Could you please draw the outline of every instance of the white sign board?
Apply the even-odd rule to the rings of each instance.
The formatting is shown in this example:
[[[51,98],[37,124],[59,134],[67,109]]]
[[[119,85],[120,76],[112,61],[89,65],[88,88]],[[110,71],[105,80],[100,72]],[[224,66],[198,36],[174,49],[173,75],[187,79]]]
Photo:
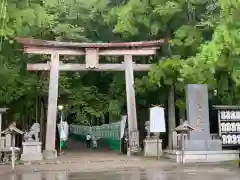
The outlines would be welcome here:
[[[164,108],[160,107],[156,107],[158,106],[150,108],[150,132],[156,133],[159,132],[166,132],[165,119]]]

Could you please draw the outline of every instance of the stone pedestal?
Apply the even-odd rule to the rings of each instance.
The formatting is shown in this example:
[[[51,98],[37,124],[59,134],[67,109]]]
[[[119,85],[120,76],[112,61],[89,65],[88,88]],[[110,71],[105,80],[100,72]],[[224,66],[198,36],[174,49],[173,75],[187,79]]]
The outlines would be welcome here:
[[[157,157],[157,144],[157,139],[145,139],[144,142],[144,156],[153,156]],[[163,152],[162,154],[162,141],[160,138],[158,141],[159,141],[158,145],[159,149],[158,147],[159,151],[159,156],[162,156]]]
[[[44,149],[46,150],[43,151],[43,155],[44,159],[56,159],[57,157],[57,151],[55,149],[51,150]]]
[[[41,149],[42,143],[40,142],[23,142],[22,144],[23,148],[23,152],[21,158],[24,161],[33,161],[42,160],[43,158],[41,150],[42,148]]]
[[[213,140],[209,139],[211,140],[185,140],[185,145],[184,149],[190,151],[221,151],[222,149],[222,144],[221,140],[216,140],[218,139]]]
[[[215,163],[219,162],[235,160],[239,160],[239,151],[237,150],[231,150],[213,151],[183,151],[183,152],[180,150],[165,150],[164,152],[164,156],[168,158],[176,160],[177,163],[181,164],[181,163],[185,164],[190,163]]]

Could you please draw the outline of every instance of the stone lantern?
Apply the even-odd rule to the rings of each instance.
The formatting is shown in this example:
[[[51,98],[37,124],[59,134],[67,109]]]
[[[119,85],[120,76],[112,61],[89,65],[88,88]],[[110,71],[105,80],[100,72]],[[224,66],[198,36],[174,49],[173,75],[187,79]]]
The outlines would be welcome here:
[[[183,165],[184,161],[184,152],[185,140],[185,136],[187,133],[187,136],[190,131],[194,131],[197,130],[193,127],[189,125],[187,121],[184,121],[183,124],[182,124],[178,126],[174,129],[172,130],[177,132],[177,134],[180,134],[180,139],[179,148],[182,152],[181,155],[182,153],[181,161]]]
[[[15,167],[15,159],[16,161],[15,150],[16,152],[15,146],[16,134],[24,135],[23,134],[25,133],[16,127],[16,123],[14,122],[11,124],[10,124],[8,128],[1,132],[1,134],[10,135],[11,139],[11,145],[10,149],[6,150],[9,151],[13,152],[12,153],[11,159],[12,163],[12,169],[16,168]]]

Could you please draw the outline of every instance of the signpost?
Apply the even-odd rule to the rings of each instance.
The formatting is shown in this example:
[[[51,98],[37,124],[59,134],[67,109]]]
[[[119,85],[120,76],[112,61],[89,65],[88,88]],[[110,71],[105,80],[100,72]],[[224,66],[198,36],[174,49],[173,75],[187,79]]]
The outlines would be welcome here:
[[[155,106],[151,108],[150,109],[150,132],[157,133],[157,160],[159,160],[159,138],[160,132],[166,132],[165,119],[164,108],[159,106]]]

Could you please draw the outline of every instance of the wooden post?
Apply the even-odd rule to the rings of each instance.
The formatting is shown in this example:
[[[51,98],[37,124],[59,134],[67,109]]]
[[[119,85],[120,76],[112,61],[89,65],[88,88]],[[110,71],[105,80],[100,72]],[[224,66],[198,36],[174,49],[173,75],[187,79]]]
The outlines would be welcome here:
[[[157,133],[157,159],[158,161],[160,157],[159,150],[159,139],[160,133]]]
[[[124,56],[125,66],[125,79],[126,87],[127,105],[127,112],[128,124],[129,134],[130,152],[132,147],[131,147],[134,141],[135,146],[139,147],[138,130],[137,122],[136,107],[135,97],[134,82],[133,66],[132,55],[126,55]],[[135,134],[133,137],[132,134],[135,133]]]
[[[57,152],[55,148],[55,140],[56,126],[57,108],[58,92],[59,72],[59,55],[57,54],[53,54],[51,55],[50,80],[49,85],[48,104],[47,120],[46,135],[46,141],[44,153],[45,159],[52,159],[57,157]]]
[[[3,132],[2,131],[2,113],[0,113],[0,132]],[[1,140],[1,133],[0,134],[0,142]]]
[[[15,168],[15,133],[13,133],[12,136],[12,158],[11,156],[12,160],[11,158],[12,162],[11,161],[12,164],[12,170],[16,169]]]
[[[40,131],[41,129],[40,134],[40,140],[43,144],[45,142],[45,138],[46,130],[45,121],[44,117],[45,119],[44,114],[44,106],[43,102],[40,101],[40,119],[39,117],[40,121]],[[41,147],[45,149],[45,144]]]
[[[2,132],[2,114],[7,111],[8,108],[0,108],[0,132]],[[1,133],[0,135],[0,141],[1,139]]]

